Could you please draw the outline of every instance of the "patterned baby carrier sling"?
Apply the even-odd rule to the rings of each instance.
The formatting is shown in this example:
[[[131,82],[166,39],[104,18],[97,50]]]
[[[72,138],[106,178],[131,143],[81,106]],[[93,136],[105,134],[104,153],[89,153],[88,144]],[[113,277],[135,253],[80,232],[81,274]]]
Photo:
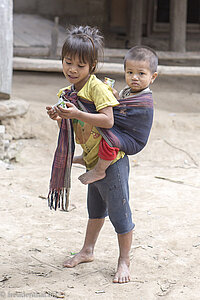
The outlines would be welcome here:
[[[114,125],[111,129],[97,128],[99,132],[108,144],[112,147],[117,147],[128,155],[133,155],[141,151],[147,143],[153,120],[153,102],[152,93],[149,89],[145,92],[139,93],[133,96],[118,100],[119,105],[113,108],[114,120]],[[61,208],[63,210],[68,211],[69,205],[69,193],[71,185],[71,169],[75,146],[72,120],[68,119],[62,119],[57,146],[55,153],[52,167],[48,199],[48,204],[51,209]],[[66,89],[62,92],[61,96],[64,101],[68,101],[74,104],[77,108],[90,113],[98,113],[93,102],[79,97],[75,91]]]

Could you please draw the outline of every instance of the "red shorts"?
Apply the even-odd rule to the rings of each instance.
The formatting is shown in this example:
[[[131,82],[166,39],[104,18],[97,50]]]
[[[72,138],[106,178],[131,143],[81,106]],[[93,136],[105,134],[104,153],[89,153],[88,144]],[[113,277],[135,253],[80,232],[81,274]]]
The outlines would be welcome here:
[[[114,147],[109,146],[107,142],[102,138],[99,146],[99,150],[98,155],[101,159],[105,160],[109,160],[111,161],[115,159],[118,153],[119,149],[120,148]]]

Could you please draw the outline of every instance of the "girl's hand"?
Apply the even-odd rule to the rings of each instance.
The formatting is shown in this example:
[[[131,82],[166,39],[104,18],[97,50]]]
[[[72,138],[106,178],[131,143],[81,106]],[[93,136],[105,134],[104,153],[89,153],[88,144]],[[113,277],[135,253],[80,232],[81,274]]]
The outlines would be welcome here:
[[[50,107],[52,106],[48,106],[46,107],[47,113],[52,120],[56,120],[57,121],[61,120],[61,116],[60,118],[58,114],[55,109],[55,108]]]
[[[67,108],[62,108],[61,106],[55,107],[55,110],[59,117],[63,118],[64,119],[73,119],[78,117],[79,109],[73,104],[69,102],[66,102],[66,104]]]

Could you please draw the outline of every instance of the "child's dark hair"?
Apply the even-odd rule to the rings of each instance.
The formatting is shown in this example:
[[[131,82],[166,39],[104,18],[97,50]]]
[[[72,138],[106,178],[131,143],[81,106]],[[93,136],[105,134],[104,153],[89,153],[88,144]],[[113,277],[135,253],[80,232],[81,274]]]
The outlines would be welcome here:
[[[152,74],[157,71],[158,61],[158,57],[155,51],[149,47],[145,46],[134,46],[129,50],[125,56],[124,61],[124,69],[126,69],[126,62],[127,60],[144,61],[148,61],[149,63],[150,70]]]
[[[95,71],[98,61],[100,52],[104,53],[103,52],[103,36],[102,36],[97,28],[88,26],[71,26],[67,31],[67,36],[62,48],[62,62],[66,55],[69,55],[74,58],[77,54],[78,56],[80,61],[84,63],[89,63],[90,68],[89,70],[91,74]]]

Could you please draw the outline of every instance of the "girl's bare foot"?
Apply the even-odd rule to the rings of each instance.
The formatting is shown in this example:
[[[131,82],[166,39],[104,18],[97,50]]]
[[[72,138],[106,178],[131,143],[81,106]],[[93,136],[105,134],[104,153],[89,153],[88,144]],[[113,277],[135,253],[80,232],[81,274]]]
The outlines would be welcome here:
[[[67,260],[63,263],[63,267],[72,268],[76,266],[81,263],[92,262],[94,259],[93,253],[88,253],[84,251],[80,251],[79,253],[75,255],[71,258]]]
[[[119,258],[117,271],[113,280],[113,283],[126,283],[130,281],[130,273],[129,266],[130,264],[129,259],[127,259]]]
[[[106,176],[105,170],[104,172],[99,172],[95,169],[93,169],[85,173],[78,177],[78,178],[82,183],[86,185],[87,184],[89,184],[102,179]]]

